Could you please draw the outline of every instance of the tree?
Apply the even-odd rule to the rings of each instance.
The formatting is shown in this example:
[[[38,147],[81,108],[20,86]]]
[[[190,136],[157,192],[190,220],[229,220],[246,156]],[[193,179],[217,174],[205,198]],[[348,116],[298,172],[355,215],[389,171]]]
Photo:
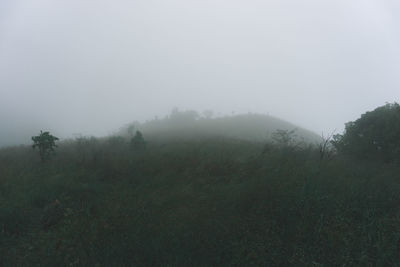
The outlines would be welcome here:
[[[368,159],[381,160],[387,162],[400,161],[400,105],[397,103],[387,103],[386,105],[379,107],[372,111],[367,112],[354,122],[349,122],[345,124],[345,131],[343,135],[335,135],[333,139],[332,143],[339,153],[352,155],[359,158]]]
[[[132,124],[128,126],[127,131],[127,132],[130,137],[133,137],[134,130],[135,126]]]
[[[53,152],[55,147],[57,147],[56,143],[54,142],[60,139],[56,137],[47,132],[40,131],[40,134],[37,136],[32,136],[32,141],[35,143],[32,145],[33,149],[37,148],[39,149],[39,153],[42,163],[50,157],[50,153]]]
[[[146,143],[141,132],[137,130],[135,135],[131,140],[131,145],[133,149],[138,150],[144,149],[146,145]]]
[[[320,160],[327,159],[329,159],[333,156],[335,151],[334,150],[332,146],[332,143],[334,134],[333,133],[335,132],[333,132],[327,136],[324,136],[323,132],[321,136],[323,141],[318,144],[318,148],[319,156]]]
[[[295,131],[298,129],[288,130],[283,130],[279,129],[272,133],[272,138],[275,143],[280,146],[285,147],[295,146],[295,137],[296,139]]]

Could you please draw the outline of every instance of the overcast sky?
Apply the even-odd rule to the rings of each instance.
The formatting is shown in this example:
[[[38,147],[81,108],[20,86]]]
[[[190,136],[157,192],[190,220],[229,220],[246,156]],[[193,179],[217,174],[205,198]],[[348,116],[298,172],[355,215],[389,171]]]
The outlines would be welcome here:
[[[0,5],[0,137],[26,130],[48,129],[62,136],[80,133],[87,135],[105,135],[133,120],[141,121],[168,114],[173,107],[202,111],[208,109],[225,114],[245,112],[267,113],[287,120],[316,132],[342,131],[345,122],[358,118],[361,113],[389,102],[400,101],[400,5],[398,1],[380,0],[161,0],[102,1],[68,0],[1,0]]]

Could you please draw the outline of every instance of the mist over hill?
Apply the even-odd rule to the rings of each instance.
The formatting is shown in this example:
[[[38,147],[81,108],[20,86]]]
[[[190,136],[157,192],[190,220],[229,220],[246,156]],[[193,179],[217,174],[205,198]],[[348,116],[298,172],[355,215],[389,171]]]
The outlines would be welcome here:
[[[268,115],[250,113],[226,116],[214,117],[212,111],[207,111],[200,115],[198,112],[191,110],[181,111],[174,109],[171,113],[163,118],[156,118],[143,122],[134,122],[124,126],[114,134],[129,137],[137,130],[142,131],[146,139],[151,140],[162,140],[179,139],[186,140],[213,137],[227,137],[231,138],[257,142],[263,142],[270,141],[272,133],[278,130],[295,130],[293,137],[299,141],[303,141],[307,143],[316,143],[321,141],[321,137],[317,134],[287,121]],[[31,143],[31,136],[35,135],[41,130],[48,130],[62,139],[74,137],[63,133],[61,130],[50,128],[40,127],[40,123],[36,122],[28,123],[23,125],[19,121],[4,123],[0,131],[0,147],[10,146]]]
[[[245,140],[249,141],[260,142],[270,141],[273,133],[277,130],[294,130],[294,139],[308,143],[315,143],[321,141],[321,137],[313,132],[281,119],[269,115],[257,114],[252,113],[218,117],[213,118],[211,112],[206,112],[201,116],[194,110],[181,111],[174,109],[171,114],[161,119],[156,118],[150,121],[143,123],[133,123],[124,127],[119,134],[126,136],[132,135],[135,130],[141,130],[147,139],[154,140],[185,139],[191,139],[213,137],[226,137]]]

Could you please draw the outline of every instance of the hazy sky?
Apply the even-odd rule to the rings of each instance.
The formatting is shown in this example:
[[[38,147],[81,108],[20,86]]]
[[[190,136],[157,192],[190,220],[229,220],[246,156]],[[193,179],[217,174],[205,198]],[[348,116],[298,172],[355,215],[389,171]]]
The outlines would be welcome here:
[[[335,129],[342,130],[345,122],[356,119],[362,113],[389,102],[400,100],[400,1],[378,0],[186,0],[87,1],[79,0],[1,0],[0,5],[0,137],[26,130],[48,129],[65,137],[74,133],[105,135],[133,120],[143,120],[165,115],[175,106],[182,109],[211,110],[225,114],[247,112],[269,113],[320,133]]]

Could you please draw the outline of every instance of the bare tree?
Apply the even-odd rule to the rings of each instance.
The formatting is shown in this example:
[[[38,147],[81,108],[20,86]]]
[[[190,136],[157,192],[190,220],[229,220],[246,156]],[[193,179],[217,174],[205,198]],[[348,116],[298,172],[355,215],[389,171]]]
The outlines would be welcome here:
[[[318,145],[319,156],[320,160],[333,158],[332,157],[335,151],[331,145],[332,138],[336,130],[336,129],[326,136],[322,133],[322,143],[321,141]]]

